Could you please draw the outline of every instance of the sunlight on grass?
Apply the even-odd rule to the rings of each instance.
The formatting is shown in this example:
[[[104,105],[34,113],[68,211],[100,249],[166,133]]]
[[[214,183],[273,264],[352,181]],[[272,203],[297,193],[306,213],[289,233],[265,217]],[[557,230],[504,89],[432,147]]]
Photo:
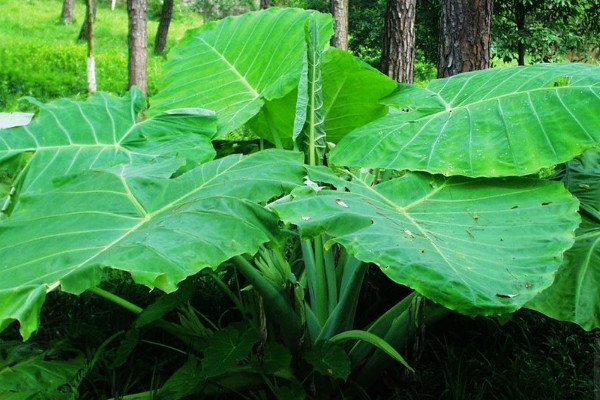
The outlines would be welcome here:
[[[21,96],[28,95],[46,101],[58,97],[69,97],[86,94],[85,60],[87,55],[87,44],[76,40],[85,16],[85,6],[78,0],[76,4],[74,22],[70,24],[63,24],[60,19],[63,0],[0,0],[0,109],[12,110],[32,108],[25,103],[17,101]],[[99,1],[95,29],[95,50],[98,90],[121,94],[127,90],[127,35],[128,27],[126,2],[118,2],[115,11],[110,9],[110,1]],[[202,24],[202,17],[190,10],[175,14],[169,32],[167,51],[183,36],[186,30]],[[156,90],[154,82],[161,72],[166,57],[153,55],[153,45],[159,21],[149,20],[148,25],[148,77],[150,94]]]

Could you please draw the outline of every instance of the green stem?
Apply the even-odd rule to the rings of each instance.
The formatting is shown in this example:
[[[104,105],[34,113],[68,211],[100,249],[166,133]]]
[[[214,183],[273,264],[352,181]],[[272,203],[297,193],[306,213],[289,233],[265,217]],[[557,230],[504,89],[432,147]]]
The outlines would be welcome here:
[[[262,275],[258,269],[242,256],[235,256],[232,260],[239,272],[245,276],[246,278],[264,299],[265,304],[272,315],[275,322],[279,324],[283,331],[284,339],[292,349],[296,348],[299,344],[301,329],[300,318],[289,302],[289,297],[280,291],[266,278]]]
[[[428,304],[423,310],[422,321],[417,323],[414,313],[409,309],[405,310],[401,315],[394,319],[383,339],[396,349],[401,349],[414,338],[421,327],[420,324],[425,324],[429,325],[438,321],[450,313],[450,310],[436,304]],[[381,371],[385,370],[393,360],[381,350],[377,350],[368,361],[361,369],[356,381],[367,388],[380,378]]]
[[[310,301],[311,308],[315,307],[317,303],[316,262],[311,240],[302,240],[301,245],[306,278]]]
[[[216,273],[211,271],[209,275],[221,289],[230,299],[234,304],[237,309],[243,314],[246,315],[245,308],[242,303],[239,299],[231,290],[220,278]]]
[[[316,308],[317,318],[322,327],[326,322],[328,317],[328,309],[329,309],[327,273],[325,269],[323,243],[321,236],[317,236],[314,240],[315,267],[316,287],[316,296],[317,304],[312,306]]]
[[[93,287],[87,290],[104,298],[134,313],[138,315],[142,313],[144,309],[112,293],[98,287]],[[178,325],[160,319],[153,322],[152,324],[168,332],[185,343],[189,344],[190,340],[190,335],[184,328]]]
[[[144,310],[144,309],[116,295],[112,293],[98,287],[93,287],[87,290],[95,294],[100,296],[120,306],[136,314],[141,314]]]
[[[329,316],[320,333],[317,340],[329,339],[334,335],[352,328],[353,323],[356,311],[356,306],[364,277],[368,268],[367,264],[361,262],[352,257],[349,260],[345,268],[340,295],[339,301]]]

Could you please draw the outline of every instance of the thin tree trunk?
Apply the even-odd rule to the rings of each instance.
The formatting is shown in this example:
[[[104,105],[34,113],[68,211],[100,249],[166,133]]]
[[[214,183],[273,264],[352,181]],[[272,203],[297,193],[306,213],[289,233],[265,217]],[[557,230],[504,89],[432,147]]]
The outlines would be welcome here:
[[[270,7],[270,0],[260,0],[260,8],[262,9],[266,9]]]
[[[331,10],[335,23],[334,35],[331,40],[331,45],[344,50],[348,50],[348,14],[349,0],[331,0]]]
[[[86,10],[87,32],[88,56],[86,62],[87,69],[87,73],[88,93],[95,93],[97,88],[96,85],[95,62],[94,53],[94,7],[94,0],[86,0]]]
[[[141,90],[144,95],[147,95],[147,22],[146,18],[147,6],[147,0],[127,0],[129,23],[128,45],[129,49],[129,60],[128,64],[129,78],[129,87],[136,85]]]
[[[62,11],[61,15],[61,19],[64,24],[69,24],[73,22],[75,0],[64,0],[63,3]]]
[[[490,67],[491,28],[493,0],[444,0],[442,11],[439,50],[438,77],[448,77],[463,72],[485,69]]]
[[[111,0],[111,10],[114,10],[116,5],[116,0]]]
[[[515,8],[516,23],[519,41],[517,46],[518,48],[518,65],[522,66],[525,65],[525,45],[524,41],[525,37],[526,13],[525,6],[522,1],[516,1]]]
[[[380,70],[398,82],[413,83],[414,79],[415,37],[415,22],[416,0],[387,0],[386,8],[384,34],[384,42]]]
[[[169,28],[172,17],[173,10],[174,4],[174,0],[164,0],[161,11],[161,17],[156,36],[154,46],[154,53],[158,55],[162,54],[164,52],[166,45]]]
[[[86,16],[79,33],[78,40],[88,40],[89,36],[89,29],[91,25],[95,22],[97,7],[97,0],[92,0],[90,1],[86,0]]]

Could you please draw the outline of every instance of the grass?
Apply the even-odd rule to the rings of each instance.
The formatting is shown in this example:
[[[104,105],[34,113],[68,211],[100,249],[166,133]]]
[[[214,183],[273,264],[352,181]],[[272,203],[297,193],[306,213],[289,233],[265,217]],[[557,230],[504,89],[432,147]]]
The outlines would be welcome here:
[[[30,110],[33,106],[18,100],[22,96],[33,96],[44,102],[60,97],[87,96],[85,61],[87,54],[86,43],[76,41],[86,12],[83,1],[76,2],[74,23],[64,25],[60,20],[62,0],[0,0],[0,110]],[[110,9],[110,1],[99,1],[95,29],[95,50],[98,90],[121,95],[127,90],[127,32],[128,26],[126,4],[120,1],[114,11]],[[156,90],[155,82],[160,73],[166,57],[154,55],[152,50],[158,22],[151,19],[148,23],[148,80],[150,94]],[[183,35],[185,30],[202,24],[202,16],[192,12],[176,12],[170,28],[167,52]]]

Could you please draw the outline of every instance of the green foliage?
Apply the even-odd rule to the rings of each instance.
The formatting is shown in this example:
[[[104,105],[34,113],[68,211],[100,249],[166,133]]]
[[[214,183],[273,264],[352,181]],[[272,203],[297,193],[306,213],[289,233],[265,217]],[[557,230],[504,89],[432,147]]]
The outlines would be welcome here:
[[[24,40],[20,42],[14,41],[0,45],[0,81],[4,82],[2,86],[0,100],[0,109],[12,109],[17,108],[17,100],[22,96],[27,95],[45,101],[55,98],[85,95],[87,90],[86,75],[86,49],[84,45],[79,45],[74,43],[57,45]],[[125,54],[112,53],[98,56],[96,60],[97,70],[97,80],[101,88],[106,91],[116,93],[124,93],[127,87],[127,78],[122,72],[127,64],[127,59]],[[32,107],[18,107],[28,109]]]
[[[533,62],[542,62],[571,60],[591,62],[598,61],[600,26],[600,2],[596,0],[519,0],[515,1],[495,3],[492,28],[493,48],[494,55],[507,63],[518,58],[519,48]]]
[[[600,117],[596,111],[600,105],[600,75],[597,67],[582,64],[536,65],[526,69],[491,69],[469,74],[460,74],[445,80],[434,80],[424,89],[402,85],[396,93],[383,100],[395,110],[381,119],[357,129],[338,145],[331,158],[334,164],[366,167],[420,170],[448,175],[485,176],[527,175],[569,160],[588,148],[595,147],[600,137],[595,127],[600,123]],[[548,107],[564,112],[566,117],[548,114]],[[372,146],[374,135],[381,135],[384,139]],[[571,105],[576,101],[587,106],[579,108]],[[566,138],[564,132],[570,132]]]
[[[256,8],[256,2],[252,0],[195,0],[192,6],[194,10],[202,15],[205,21],[221,18],[232,15],[238,15],[250,11],[254,11]]]
[[[10,190],[4,196],[0,228],[0,330],[10,329],[17,320],[23,338],[30,338],[39,327],[40,310],[48,294],[59,290],[78,294],[86,291],[104,297],[138,315],[116,351],[114,367],[132,359],[146,329],[160,328],[173,339],[154,342],[177,354],[180,368],[133,397],[158,395],[171,399],[247,392],[258,398],[351,397],[375,384],[392,359],[409,366],[398,352],[409,344],[422,326],[433,324],[451,309],[470,316],[503,315],[533,304],[544,313],[575,321],[587,329],[600,327],[597,320],[582,320],[562,311],[584,297],[598,307],[595,288],[580,286],[574,297],[569,286],[571,269],[595,269],[595,263],[571,263],[589,243],[581,241],[571,249],[580,220],[578,199],[561,184],[534,175],[541,169],[572,160],[600,143],[598,116],[600,68],[580,65],[553,65],[485,71],[434,81],[425,88],[396,84],[367,65],[337,50],[325,51],[333,22],[325,15],[298,9],[272,9],[217,21],[189,32],[173,53],[158,91],[144,115],[145,102],[136,88],[119,98],[101,92],[83,103],[65,99],[48,104],[36,103],[42,111],[29,125],[0,130],[0,167],[8,172]],[[409,294],[369,319],[357,317],[368,264],[376,267]],[[169,293],[144,308],[97,287],[110,269],[127,272],[137,284]],[[193,294],[205,289],[193,281],[203,272],[222,290],[233,310],[210,316],[192,304]],[[247,123],[260,139],[250,154],[218,155],[211,142],[243,129]],[[592,186],[595,169],[586,170],[581,184],[572,164],[568,182]],[[585,214],[598,212],[595,197],[580,194]],[[583,236],[591,237],[600,221],[584,216]],[[546,291],[565,300],[530,304]],[[117,331],[99,345],[98,355],[121,335]],[[95,365],[103,357],[91,356],[88,365]]]
[[[8,342],[0,342],[0,395],[3,399],[16,400],[31,400],[43,398],[48,400],[73,399],[73,389],[69,385],[84,366],[84,360],[81,355],[71,359],[61,360],[59,352],[60,344],[56,343],[54,349],[43,350],[32,345]]]

